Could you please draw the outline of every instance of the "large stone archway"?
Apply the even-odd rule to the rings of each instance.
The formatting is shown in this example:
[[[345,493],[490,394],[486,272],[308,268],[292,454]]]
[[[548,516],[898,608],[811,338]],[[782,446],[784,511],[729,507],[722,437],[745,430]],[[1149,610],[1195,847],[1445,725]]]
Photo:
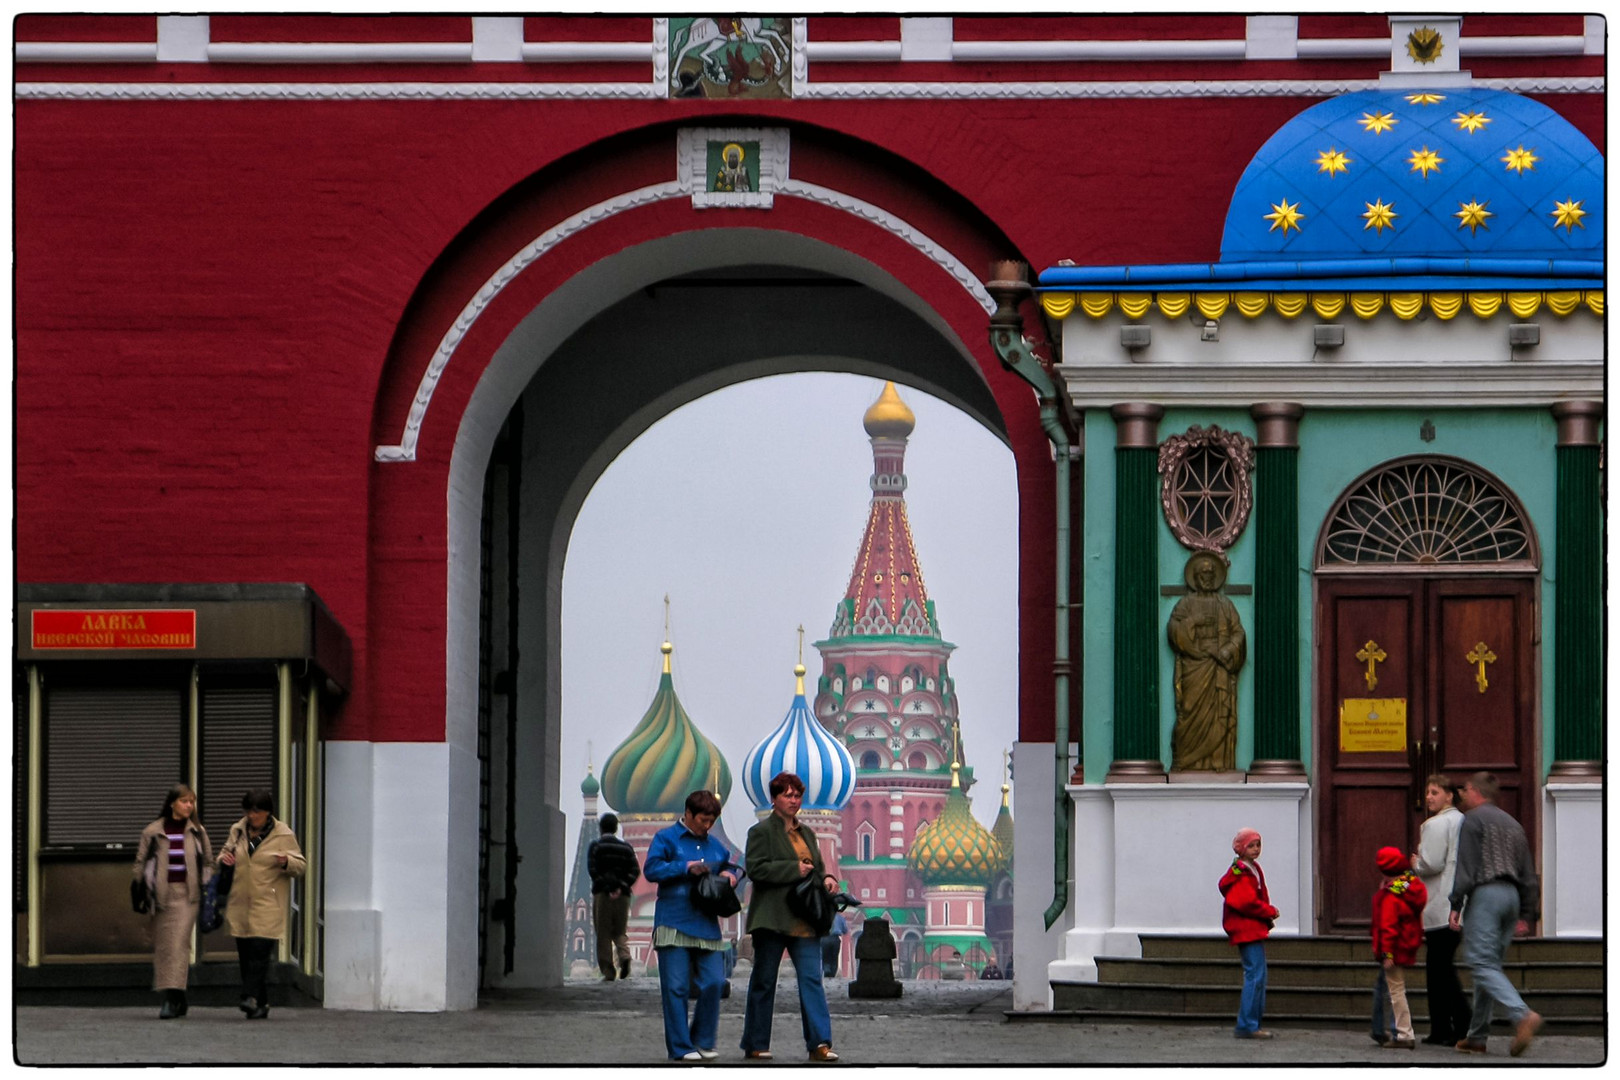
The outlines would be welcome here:
[[[518,903],[548,905],[520,950],[511,985],[547,985],[559,980],[564,852],[556,757],[560,705],[559,588],[562,560],[574,515],[602,468],[647,426],[681,404],[733,382],[786,371],[852,371],[894,378],[947,399],[997,432],[1015,452],[1021,490],[1040,490],[1050,483],[1049,454],[1027,386],[1000,368],[985,344],[986,297],[961,270],[1001,254],[990,230],[952,219],[962,211],[926,199],[874,215],[816,200],[779,197],[770,212],[699,211],[680,198],[635,202],[477,288],[463,280],[459,320],[442,319],[438,345],[418,332],[385,378],[377,412],[378,462],[373,466],[370,594],[376,633],[398,653],[422,658],[408,670],[369,673],[370,728],[333,754],[334,820],[346,809],[373,824],[333,838],[333,860],[353,868],[328,894],[328,923],[340,945],[328,966],[328,1002],[364,1008],[468,1008],[477,994],[478,648],[479,533],[486,471],[497,433],[519,400],[525,403],[523,471],[520,562],[521,657],[513,686],[526,718],[515,750],[524,770],[517,824],[531,836],[517,884]],[[678,292],[724,289],[724,275],[752,278],[740,308],[749,347],[730,353],[703,347],[703,328],[674,302],[659,300],[661,282],[684,281]],[[1050,666],[1049,612],[1021,609],[1021,710],[1050,716],[1050,680],[1029,675]],[[1051,507],[1021,498],[1020,577],[1024,596],[1050,593]],[[412,435],[409,456],[393,451],[401,420]],[[929,236],[943,227],[956,243],[949,251]],[[454,297],[427,297],[447,314],[458,306]],[[839,293],[836,307],[805,299]],[[401,386],[417,384],[407,409]],[[787,283],[760,288],[761,274]]]

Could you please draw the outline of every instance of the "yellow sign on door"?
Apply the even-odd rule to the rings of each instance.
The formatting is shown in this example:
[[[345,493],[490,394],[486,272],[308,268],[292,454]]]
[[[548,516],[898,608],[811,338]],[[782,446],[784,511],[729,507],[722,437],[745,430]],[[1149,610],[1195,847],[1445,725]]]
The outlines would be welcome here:
[[[1407,699],[1348,698],[1343,700],[1340,710],[1340,750],[1347,752],[1400,752],[1405,749],[1407,732]]]

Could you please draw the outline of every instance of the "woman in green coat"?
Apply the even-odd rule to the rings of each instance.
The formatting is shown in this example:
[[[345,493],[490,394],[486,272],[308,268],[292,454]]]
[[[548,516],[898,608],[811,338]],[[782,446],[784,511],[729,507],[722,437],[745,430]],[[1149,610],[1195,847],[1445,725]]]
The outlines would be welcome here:
[[[741,1046],[747,1059],[770,1058],[772,1015],[779,967],[784,951],[791,956],[797,978],[804,1036],[811,1061],[828,1062],[839,1060],[831,1045],[830,1018],[822,977],[819,933],[788,909],[787,896],[791,888],[808,875],[818,875],[828,893],[837,892],[838,882],[826,872],[815,834],[796,820],[805,788],[799,777],[783,771],[771,779],[768,789],[772,800],[772,813],[747,833],[745,871],[754,885],[745,929],[752,935],[753,960]]]

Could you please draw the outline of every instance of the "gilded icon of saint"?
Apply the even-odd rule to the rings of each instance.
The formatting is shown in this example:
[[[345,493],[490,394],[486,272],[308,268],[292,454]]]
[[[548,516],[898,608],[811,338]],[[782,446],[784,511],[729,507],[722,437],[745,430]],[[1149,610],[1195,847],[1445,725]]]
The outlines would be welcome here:
[[[1246,656],[1246,637],[1234,605],[1221,592],[1228,572],[1224,559],[1216,553],[1201,550],[1189,558],[1184,575],[1190,593],[1175,605],[1168,624],[1168,639],[1176,656],[1174,672],[1175,722],[1172,734],[1173,771],[1231,771],[1235,769],[1237,678]]]
[[[721,153],[722,164],[716,175],[714,190],[720,192],[751,192],[753,189],[748,171],[744,164],[747,152],[737,142],[727,143]]]

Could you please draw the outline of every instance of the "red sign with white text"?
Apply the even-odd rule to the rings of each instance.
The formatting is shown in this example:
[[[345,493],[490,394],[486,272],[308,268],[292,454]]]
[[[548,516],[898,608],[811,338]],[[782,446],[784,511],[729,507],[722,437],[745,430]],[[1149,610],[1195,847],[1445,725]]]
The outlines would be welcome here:
[[[37,610],[32,612],[32,648],[37,649],[196,649],[196,611],[188,610]]]

